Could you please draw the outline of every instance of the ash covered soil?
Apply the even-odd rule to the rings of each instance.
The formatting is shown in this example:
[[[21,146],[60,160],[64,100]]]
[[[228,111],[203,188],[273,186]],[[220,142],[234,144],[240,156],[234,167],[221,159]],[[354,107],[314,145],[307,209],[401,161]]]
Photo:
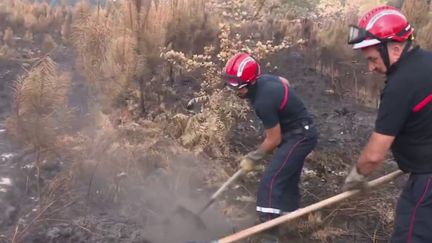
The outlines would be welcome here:
[[[146,242],[165,243],[216,239],[252,225],[254,221],[254,198],[260,172],[246,176],[228,190],[202,217],[208,229],[197,228],[190,219],[177,215],[170,215],[178,205],[184,205],[187,209],[196,212],[220,185],[206,182],[210,169],[218,165],[204,155],[196,156],[181,148],[173,141],[157,132],[143,132],[142,128],[154,128],[144,122],[123,129],[127,132],[136,131],[155,141],[147,147],[159,153],[133,154],[129,163],[125,163],[126,169],[113,168],[91,157],[80,174],[74,173],[72,162],[59,157],[46,162],[41,168],[40,184],[45,195],[42,199],[38,196],[35,162],[36,156],[31,149],[13,143],[4,127],[4,120],[12,113],[13,93],[13,83],[29,66],[25,61],[0,59],[0,242]],[[330,80],[307,65],[300,51],[289,50],[273,57],[272,63],[280,68],[275,72],[288,78],[297,92],[301,95],[315,117],[315,121],[320,133],[319,145],[313,155],[306,161],[302,177],[303,206],[308,205],[339,193],[343,180],[373,128],[375,110],[356,105],[352,100],[329,94]],[[401,177],[395,182],[351,200],[324,209],[319,212],[287,225],[281,233],[286,242],[386,242],[391,232],[394,204],[405,177]],[[68,48],[62,47],[51,54],[61,69],[72,72],[72,87],[70,103],[75,109],[78,120],[84,120],[88,111],[84,79],[78,74],[73,52]],[[260,140],[260,126],[255,122],[243,122],[234,131],[232,146],[238,152],[246,152],[256,147]],[[395,164],[388,163],[375,177],[396,169]],[[227,177],[235,171],[235,163],[229,160],[232,169],[225,171]],[[178,90],[187,89],[187,82],[178,82]],[[170,166],[159,166],[160,160],[171,161]],[[107,147],[114,149],[117,145],[113,142]],[[139,163],[146,160],[146,167]]]

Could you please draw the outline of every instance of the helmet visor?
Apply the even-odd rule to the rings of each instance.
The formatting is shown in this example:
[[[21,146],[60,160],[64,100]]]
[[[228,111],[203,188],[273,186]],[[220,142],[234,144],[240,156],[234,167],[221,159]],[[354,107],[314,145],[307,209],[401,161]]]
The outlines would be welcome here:
[[[350,45],[359,43],[365,40],[370,37],[373,37],[373,35],[372,35],[366,30],[353,25],[352,24],[349,28],[348,44],[350,44]]]
[[[242,81],[239,77],[231,75],[225,75],[224,78],[226,84],[229,89],[234,90],[238,90],[242,88],[247,86],[248,84]]]
[[[375,39],[380,42],[385,42],[385,40],[378,37],[368,31],[367,30],[354,25],[350,25],[349,32],[348,40],[348,44],[353,45],[353,44],[357,44],[366,40]]]

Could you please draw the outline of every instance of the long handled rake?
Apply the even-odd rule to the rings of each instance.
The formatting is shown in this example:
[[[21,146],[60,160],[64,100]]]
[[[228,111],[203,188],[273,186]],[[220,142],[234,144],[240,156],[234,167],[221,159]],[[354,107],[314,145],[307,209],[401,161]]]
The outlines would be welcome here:
[[[276,226],[288,222],[305,215],[323,208],[334,204],[358,194],[362,191],[360,190],[351,190],[339,194],[306,207],[299,209],[290,213],[274,219],[254,226],[243,230],[231,235],[225,237],[211,243],[229,243],[238,241]],[[367,183],[367,188],[373,188],[388,182],[403,174],[402,170],[398,170],[393,172],[374,180]]]

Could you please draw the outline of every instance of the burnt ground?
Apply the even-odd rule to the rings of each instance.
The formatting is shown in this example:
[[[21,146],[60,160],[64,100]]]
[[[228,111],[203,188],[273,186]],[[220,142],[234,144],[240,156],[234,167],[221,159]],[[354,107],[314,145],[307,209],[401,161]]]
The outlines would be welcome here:
[[[1,220],[2,225],[6,224],[10,224],[14,223],[12,218],[16,211],[16,207],[13,206],[20,195],[14,195],[14,193],[7,193],[5,188],[9,187],[9,177],[14,174],[14,168],[11,168],[13,165],[4,162],[9,160],[12,155],[10,152],[13,150],[9,144],[5,140],[5,133],[6,131],[2,123],[0,128],[1,144],[1,165],[0,180],[2,181],[0,185],[0,191],[1,195],[0,199],[1,211],[2,211]],[[14,78],[16,72],[20,70],[15,63],[4,60],[1,60],[0,64],[3,70],[0,74],[2,81],[0,84],[0,96],[1,100],[0,104],[1,112],[0,116],[2,121],[7,117],[10,111],[10,105],[12,100],[10,83],[5,81]]]
[[[116,168],[109,162],[116,160],[100,154],[96,155],[103,162],[84,164],[84,169],[61,155],[49,161],[44,161],[41,169],[39,182],[42,188],[43,197],[39,197],[35,165],[36,155],[32,149],[16,144],[3,127],[3,121],[12,113],[13,99],[13,83],[29,66],[21,57],[12,60],[1,60],[0,71],[2,104],[0,139],[0,208],[3,213],[0,216],[0,242],[172,242],[203,238],[212,239],[231,231],[232,226],[214,209],[208,210],[202,219],[207,219],[206,229],[197,230],[194,224],[185,223],[189,214],[175,214],[172,218],[168,216],[180,205],[185,205],[193,211],[204,204],[207,197],[196,192],[204,190],[202,181],[195,179],[201,172],[197,172],[197,158],[189,155],[185,152],[177,153],[178,148],[172,148],[172,142],[166,141],[162,136],[159,144],[153,145],[160,150],[165,150],[154,154],[150,151],[144,155],[135,155],[134,166],[139,166],[142,171],[123,173],[126,169]],[[76,121],[73,133],[77,136],[83,127],[88,125],[89,103],[85,81],[78,71],[79,67],[75,63],[74,54],[70,48],[60,47],[50,54],[51,58],[58,64],[59,70],[71,72],[72,84],[69,101]],[[174,161],[170,169],[158,167],[161,153],[166,158],[170,153],[176,155],[168,159]],[[127,136],[130,131],[126,128],[122,130]],[[92,155],[88,155],[83,157],[92,159]],[[144,168],[139,163],[149,165]],[[121,178],[121,183],[115,179]],[[96,131],[89,131],[93,135]]]
[[[206,164],[211,163],[207,157],[198,158],[185,153],[173,156],[168,148],[174,143],[162,138],[155,146],[178,165],[169,170],[155,166],[142,175],[138,171],[121,182],[123,190],[113,196],[110,191],[114,181],[106,174],[110,170],[105,166],[94,166],[81,174],[72,176],[71,163],[60,159],[41,170],[42,184],[51,187],[65,185],[70,186],[51,201],[40,201],[36,189],[34,161],[35,157],[31,150],[13,144],[1,125],[0,127],[0,210],[0,241],[9,242],[15,238],[17,242],[181,242],[191,239],[215,239],[250,225],[254,222],[254,198],[259,172],[245,177],[229,190],[203,217],[209,229],[191,230],[191,222],[182,217],[173,219],[172,224],[167,230],[161,222],[178,204],[187,205],[188,209],[195,211],[205,203],[206,199],[219,185],[204,186]],[[329,78],[308,67],[300,51],[290,50],[273,57],[273,63],[279,67],[276,73],[287,77],[304,100],[314,116],[320,133],[319,144],[313,156],[307,160],[302,178],[303,205],[308,205],[338,193],[343,180],[373,128],[375,111],[357,105],[352,100],[325,93],[331,87]],[[391,232],[392,212],[403,178],[396,182],[369,193],[323,210],[311,217],[290,224],[289,229],[284,228],[282,234],[286,242],[386,242]],[[70,102],[76,109],[77,120],[85,119],[88,109],[87,94],[83,78],[78,74],[72,50],[61,48],[52,55],[62,70],[71,70],[73,86]],[[23,61],[0,60],[0,125],[10,113],[13,99],[11,86],[18,75],[23,73],[23,66],[28,67]],[[244,123],[235,129],[231,144],[241,152],[246,152],[256,146],[261,139],[259,123]],[[396,168],[393,164],[387,164],[375,177]],[[179,86],[187,86],[188,82],[179,82]]]

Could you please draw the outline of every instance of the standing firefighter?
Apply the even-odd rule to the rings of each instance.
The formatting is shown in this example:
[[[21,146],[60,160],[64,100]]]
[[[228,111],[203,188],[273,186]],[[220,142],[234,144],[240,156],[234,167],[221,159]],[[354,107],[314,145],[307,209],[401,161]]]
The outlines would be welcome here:
[[[300,176],[305,158],[316,146],[318,134],[312,123],[312,119],[301,99],[289,85],[288,81],[284,78],[267,74],[262,75],[257,60],[245,53],[239,53],[231,58],[227,63],[224,70],[225,79],[228,87],[236,92],[239,97],[248,99],[265,128],[265,139],[258,149],[249,153],[243,157],[239,166],[246,172],[253,171],[258,163],[268,154],[275,152],[261,179],[258,191],[256,208],[260,221],[266,221],[299,208],[300,199],[299,184]]]
[[[351,26],[349,39],[348,43],[353,45],[353,49],[360,49],[368,62],[369,70],[384,74],[387,78],[386,85],[382,93],[380,105],[374,131],[360,156],[356,165],[346,179],[344,189],[360,188],[368,176],[382,164],[390,147],[400,169],[411,175],[400,197],[396,211],[395,226],[391,242],[404,242],[421,243],[432,242],[432,53],[421,49],[412,45],[412,35],[414,31],[403,14],[393,7],[385,6],[373,9],[364,15],[357,26]]]

